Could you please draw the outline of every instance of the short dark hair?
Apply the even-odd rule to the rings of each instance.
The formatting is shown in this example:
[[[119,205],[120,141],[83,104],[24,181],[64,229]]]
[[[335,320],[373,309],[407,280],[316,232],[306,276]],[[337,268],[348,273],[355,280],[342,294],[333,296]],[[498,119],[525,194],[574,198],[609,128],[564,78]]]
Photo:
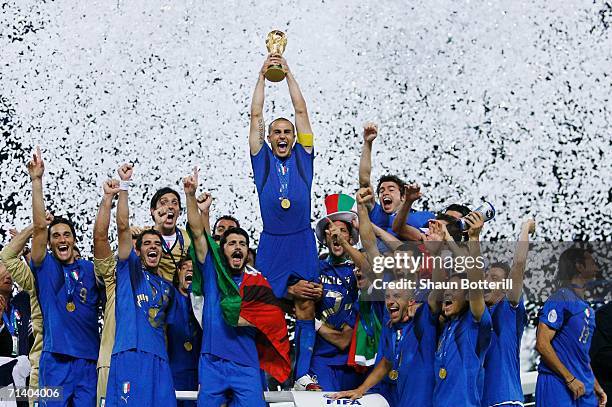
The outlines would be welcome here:
[[[234,227],[236,228],[230,228],[224,232],[221,238],[219,245],[222,251],[223,251],[224,247],[227,242],[227,239],[229,235],[233,234],[237,234],[243,236],[246,240],[246,245],[248,249],[250,243],[250,239],[248,233],[243,229],[239,227]]]
[[[572,247],[567,249],[560,255],[558,264],[557,279],[556,277],[557,283],[560,287],[569,286],[572,280],[578,273],[576,266],[577,263],[584,265],[586,254],[591,252],[591,248]]]
[[[268,129],[268,134],[271,134],[272,126],[275,123],[279,121],[285,121],[289,123],[292,127],[294,134],[295,132],[295,127],[293,123],[288,119],[283,117],[280,117],[275,119],[269,124]]]
[[[238,229],[240,226],[240,224],[238,220],[234,217],[230,215],[223,215],[216,220],[213,227],[212,232],[214,235],[217,226],[220,221],[222,220],[226,220],[233,221]]]
[[[77,239],[77,236],[75,230],[74,224],[69,219],[59,216],[55,216],[53,220],[51,222],[48,227],[48,240],[50,240],[51,232],[52,227],[59,224],[63,224],[67,225],[70,229],[76,243]]]
[[[150,207],[150,209],[155,209],[157,206],[158,201],[160,200],[162,196],[169,193],[173,194],[177,197],[179,205],[179,209],[182,209],[181,200],[179,193],[175,190],[169,187],[165,187],[156,191],[151,200]]]
[[[400,196],[404,196],[404,188],[405,182],[395,175],[384,175],[379,178],[376,190],[376,192],[377,196],[380,192],[380,190],[382,183],[387,182],[391,182],[396,183],[400,191]]]
[[[146,235],[155,235],[159,237],[160,241],[163,245],[164,242],[163,237],[160,232],[156,230],[151,228],[152,229],[147,229],[138,235],[135,245],[137,250],[141,250],[143,238]]]
[[[444,214],[449,211],[455,211],[461,213],[462,216],[467,216],[471,211],[469,207],[464,205],[458,204],[452,204],[450,205],[444,209]]]
[[[493,268],[499,268],[503,270],[504,270],[506,278],[507,277],[509,276],[511,270],[509,264],[506,262],[494,262],[489,265],[489,270]]]
[[[248,251],[250,256],[252,256],[253,261],[254,265],[256,262],[257,252],[255,248],[249,247]]]

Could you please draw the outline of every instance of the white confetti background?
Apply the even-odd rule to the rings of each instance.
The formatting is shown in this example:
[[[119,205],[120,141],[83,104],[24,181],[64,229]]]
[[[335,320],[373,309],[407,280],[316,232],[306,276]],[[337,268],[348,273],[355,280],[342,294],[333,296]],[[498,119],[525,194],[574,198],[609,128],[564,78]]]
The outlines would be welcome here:
[[[439,209],[452,202],[475,203],[485,197],[498,207],[499,217],[488,229],[488,238],[509,238],[516,233],[516,223],[528,213],[538,217],[540,237],[548,239],[610,239],[611,108],[612,4],[608,1],[531,2],[423,1],[252,1],[56,1],[22,0],[2,2],[1,13],[1,176],[0,225],[25,225],[30,217],[29,186],[24,163],[34,144],[41,144],[47,164],[46,191],[53,211],[70,214],[88,236],[101,192],[100,185],[124,161],[136,162],[136,188],[130,196],[136,223],[148,222],[147,204],[155,188],[167,185],[179,187],[179,179],[195,165],[202,167],[202,185],[215,195],[214,215],[233,213],[254,233],[261,228],[247,147],[249,101],[265,52],[264,39],[269,29],[286,30],[289,42],[285,55],[306,96],[316,136],[317,153],[313,219],[320,217],[324,194],[355,191],[363,121],[379,121],[382,133],[375,147],[373,179],[389,171],[424,185],[426,209]],[[285,83],[267,85],[265,118],[293,115]]]
[[[149,223],[148,202],[155,189],[166,185],[180,189],[179,179],[195,165],[202,167],[202,186],[215,195],[214,216],[233,213],[256,238],[261,225],[247,147],[250,97],[265,54],[264,38],[270,29],[281,29],[289,35],[286,57],[306,97],[316,137],[317,153],[313,219],[319,219],[325,194],[356,191],[362,124],[369,119],[380,123],[381,134],[375,146],[373,179],[390,172],[424,185],[422,207],[435,210],[454,202],[476,204],[485,197],[496,205],[499,217],[486,230],[487,239],[510,239],[517,233],[517,222],[528,214],[536,215],[540,240],[611,240],[611,175],[612,5],[610,1],[374,1],[177,1],[134,0],[90,1],[0,0],[0,187],[0,233],[12,225],[25,226],[31,217],[30,190],[25,164],[34,145],[41,144],[46,162],[45,190],[49,207],[58,214],[69,214],[81,229],[83,253],[90,253],[91,230],[103,182],[124,161],[136,163],[136,185],[130,197],[134,224]],[[267,85],[265,118],[293,115],[285,83]]]

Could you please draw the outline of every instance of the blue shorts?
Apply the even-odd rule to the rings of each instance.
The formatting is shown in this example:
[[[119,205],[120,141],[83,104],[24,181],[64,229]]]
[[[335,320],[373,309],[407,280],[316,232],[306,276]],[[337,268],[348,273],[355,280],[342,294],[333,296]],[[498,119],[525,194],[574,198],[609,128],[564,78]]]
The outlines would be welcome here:
[[[176,406],[176,396],[172,376],[168,362],[156,355],[136,350],[129,350],[112,355],[106,394],[106,407],[117,406]]]
[[[557,376],[545,373],[539,373],[537,379],[535,396],[536,398],[536,407],[597,407],[598,401],[593,389],[585,389],[585,395],[575,400],[567,387]]]
[[[43,351],[40,358],[39,366],[39,387],[62,387],[63,401],[47,400],[41,400],[40,406],[72,406],[76,407],[85,406],[95,406],[96,400],[97,377],[96,368],[96,361],[78,358],[51,352]]]
[[[354,369],[348,366],[332,366],[327,363],[328,359],[315,356],[313,356],[311,362],[310,369],[310,373],[316,376],[319,384],[322,387],[323,391],[343,391],[355,389],[362,384],[365,378],[362,374],[357,373]]]
[[[172,374],[174,386],[175,390],[180,391],[198,391],[198,377],[197,370],[185,370],[179,372],[173,371]],[[177,400],[177,407],[196,407],[196,401]]]
[[[265,407],[260,369],[243,365],[208,354],[201,354],[199,362],[200,389],[198,396],[198,406],[207,407],[218,407],[227,403],[227,407]]]
[[[256,260],[256,267],[266,278],[270,284],[274,293],[277,298],[285,298],[287,287],[301,280],[320,282],[316,241],[313,230],[309,228],[296,233],[287,235],[276,235],[265,232],[261,233]]]

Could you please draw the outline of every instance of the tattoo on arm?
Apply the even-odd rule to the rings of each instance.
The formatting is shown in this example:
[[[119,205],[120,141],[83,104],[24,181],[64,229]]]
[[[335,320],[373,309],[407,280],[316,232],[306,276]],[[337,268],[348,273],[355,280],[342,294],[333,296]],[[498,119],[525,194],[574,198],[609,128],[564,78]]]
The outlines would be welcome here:
[[[263,145],[264,143],[265,133],[264,122],[262,118],[260,118],[258,122],[259,141],[260,145]]]

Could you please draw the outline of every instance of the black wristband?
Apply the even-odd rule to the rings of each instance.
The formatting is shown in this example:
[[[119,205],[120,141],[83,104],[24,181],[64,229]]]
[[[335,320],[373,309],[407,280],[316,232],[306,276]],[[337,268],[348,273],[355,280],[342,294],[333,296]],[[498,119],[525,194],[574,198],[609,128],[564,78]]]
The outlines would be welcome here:
[[[574,376],[570,381],[566,381],[566,385],[567,385],[571,384],[574,380],[575,382],[576,377]]]

